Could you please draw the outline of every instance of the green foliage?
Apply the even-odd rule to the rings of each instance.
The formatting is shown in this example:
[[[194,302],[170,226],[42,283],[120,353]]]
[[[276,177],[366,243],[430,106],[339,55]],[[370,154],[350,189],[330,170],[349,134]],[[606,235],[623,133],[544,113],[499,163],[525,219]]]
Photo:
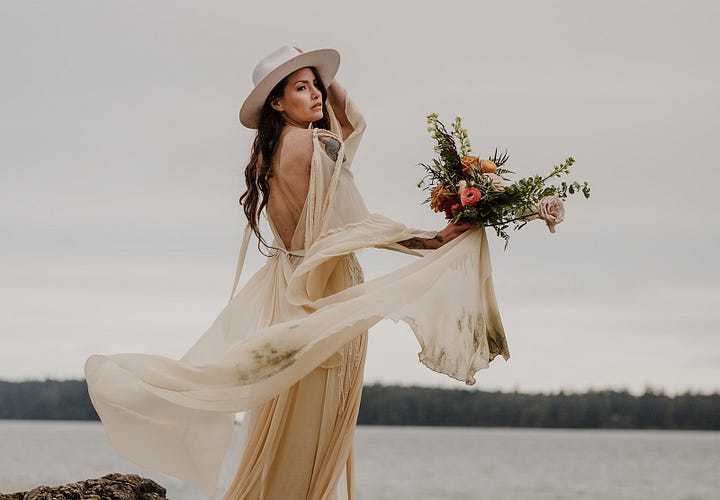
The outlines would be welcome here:
[[[468,134],[466,129],[462,125],[461,118],[457,116],[453,122],[453,134],[458,141],[460,146],[460,153],[463,155],[468,155],[471,151],[471,146]]]
[[[445,177],[452,178],[456,177],[461,170],[460,156],[457,150],[454,137],[447,131],[443,123],[438,120],[438,114],[431,114],[427,116],[428,130],[433,138],[437,143],[434,149],[438,155],[438,159],[433,160],[433,166],[437,169],[443,172]]]

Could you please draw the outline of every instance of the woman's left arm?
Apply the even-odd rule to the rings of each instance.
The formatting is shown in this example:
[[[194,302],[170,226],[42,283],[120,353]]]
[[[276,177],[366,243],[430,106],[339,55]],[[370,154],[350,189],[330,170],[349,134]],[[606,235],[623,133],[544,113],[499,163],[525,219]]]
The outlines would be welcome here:
[[[415,237],[407,240],[399,241],[398,244],[410,249],[426,249],[430,250],[439,248],[456,238],[469,229],[476,227],[473,223],[466,223],[457,224],[449,223],[443,230],[437,233],[435,237],[431,238],[425,238]]]
[[[354,128],[349,119],[346,113],[347,92],[343,86],[335,79],[327,88],[329,101],[333,111],[341,127],[342,135],[344,141],[353,132]]]

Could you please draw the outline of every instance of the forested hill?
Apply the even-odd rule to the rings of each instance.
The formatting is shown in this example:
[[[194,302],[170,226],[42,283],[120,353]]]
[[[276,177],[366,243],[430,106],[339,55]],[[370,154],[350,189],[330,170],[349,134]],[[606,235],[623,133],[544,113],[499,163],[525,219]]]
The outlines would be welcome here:
[[[71,380],[63,381],[47,380],[45,381],[8,382],[0,381],[0,419],[7,419],[74,420],[97,420],[98,417],[90,401],[85,380]]]
[[[534,394],[436,389],[430,388],[371,385],[364,387],[359,418],[359,424],[380,425],[511,427],[576,428],[598,428],[720,430],[720,394],[702,395],[688,393],[672,397],[648,390],[642,396],[635,396],[625,391],[594,391],[583,393]]]
[[[584,393],[530,394],[373,385],[364,387],[358,423],[368,425],[467,426],[490,427],[613,428],[720,430],[720,394],[704,395],[689,393],[672,397],[658,392],[649,391],[638,397],[623,391],[593,391]],[[77,380],[65,381],[48,380],[27,382],[0,382],[0,419],[95,420],[97,416],[90,402],[85,382]]]

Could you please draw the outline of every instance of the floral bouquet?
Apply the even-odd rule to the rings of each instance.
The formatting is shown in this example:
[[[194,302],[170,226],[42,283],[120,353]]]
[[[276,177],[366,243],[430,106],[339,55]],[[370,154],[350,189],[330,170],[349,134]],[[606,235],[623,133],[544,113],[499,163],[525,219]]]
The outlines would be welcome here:
[[[508,228],[521,229],[528,221],[539,218],[545,221],[550,231],[554,233],[556,225],[563,221],[565,212],[564,201],[568,196],[580,192],[587,198],[591,195],[588,183],[564,182],[549,185],[549,180],[567,175],[574,162],[572,157],[567,158],[562,164],[554,166],[551,172],[546,176],[535,175],[512,182],[506,177],[513,172],[503,167],[509,159],[507,153],[499,154],[497,150],[487,159],[482,160],[477,156],[470,156],[471,147],[467,132],[463,127],[460,117],[456,117],[452,125],[452,133],[448,132],[444,124],[438,120],[438,114],[431,114],[427,116],[428,130],[437,144],[434,148],[437,154],[431,164],[420,164],[427,172],[417,186],[430,191],[430,196],[426,201],[435,212],[444,212],[447,219],[453,222],[472,222],[479,226],[489,226],[494,228],[498,236],[504,239],[507,245],[509,239]]]

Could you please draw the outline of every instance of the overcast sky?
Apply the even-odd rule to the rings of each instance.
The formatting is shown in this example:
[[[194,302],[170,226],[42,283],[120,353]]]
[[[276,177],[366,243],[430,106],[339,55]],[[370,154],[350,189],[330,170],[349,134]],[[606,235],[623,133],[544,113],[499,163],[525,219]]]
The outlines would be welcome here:
[[[719,3],[715,2],[606,1],[496,2],[248,2],[24,0],[0,2],[0,379],[81,378],[84,361],[92,353],[150,352],[179,358],[212,322],[227,300],[244,223],[238,201],[252,134],[238,123],[237,110],[251,87],[251,72],[258,59],[282,44],[293,43],[307,49],[334,47],[343,55],[339,77],[365,115],[369,125],[353,169],[370,209],[422,229],[440,229],[445,221],[421,203],[425,195],[414,186],[433,153],[424,115],[435,111],[447,122],[460,113],[469,131],[475,153],[485,157],[497,147],[510,150],[510,168],[522,175],[545,172],[569,155],[576,157],[575,178],[591,182],[592,197],[568,201],[566,220],[553,236],[538,222],[513,235],[505,252],[502,241],[491,234],[494,280],[512,355],[509,363],[499,359],[477,377],[479,389],[544,391],[610,388],[719,391],[720,387],[720,282],[716,147],[720,130]],[[427,370],[416,361],[418,346],[407,326],[384,322],[372,331],[365,381],[463,388],[463,384]],[[360,255],[369,278],[403,264],[410,258],[371,250]],[[251,250],[243,282],[264,260]]]

